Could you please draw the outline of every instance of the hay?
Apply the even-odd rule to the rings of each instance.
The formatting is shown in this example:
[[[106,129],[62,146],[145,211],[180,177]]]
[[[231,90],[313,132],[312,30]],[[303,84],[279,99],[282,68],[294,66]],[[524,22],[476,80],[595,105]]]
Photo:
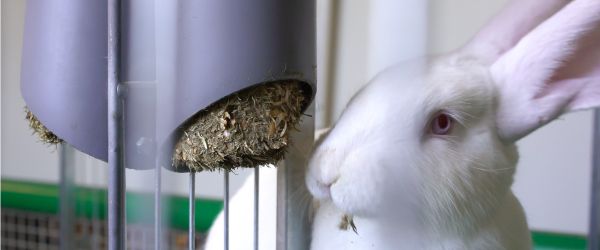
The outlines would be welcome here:
[[[29,124],[29,126],[42,142],[49,144],[58,144],[62,142],[63,140],[61,139],[44,126],[27,107],[25,107],[26,117],[27,120]]]
[[[229,96],[215,103],[193,116],[181,129],[180,138],[176,141],[172,161],[175,170],[206,171],[213,171],[219,169],[231,170],[237,167],[252,167],[269,164],[274,164],[283,158],[286,148],[290,145],[289,132],[295,129],[300,120],[302,110],[309,100],[310,94],[299,81],[289,80],[266,83],[255,86]]]
[[[341,221],[339,225],[339,229],[345,231],[347,231],[349,226],[357,235],[357,229],[355,224],[353,220],[353,216],[345,214],[344,216],[343,214]]]

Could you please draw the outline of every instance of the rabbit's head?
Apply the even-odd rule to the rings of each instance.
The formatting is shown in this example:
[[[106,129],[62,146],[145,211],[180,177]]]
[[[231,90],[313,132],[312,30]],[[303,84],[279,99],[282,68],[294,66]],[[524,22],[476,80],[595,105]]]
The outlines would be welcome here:
[[[336,124],[315,149],[309,163],[306,182],[311,193],[318,199],[331,199],[334,205],[346,213],[366,217],[396,218],[419,225],[432,225],[441,230],[467,226],[475,220],[482,221],[505,199],[510,188],[518,156],[514,142],[566,112],[600,105],[600,3],[596,0],[543,0],[514,1],[464,47],[448,55],[410,61],[393,66],[378,75],[352,99]]]

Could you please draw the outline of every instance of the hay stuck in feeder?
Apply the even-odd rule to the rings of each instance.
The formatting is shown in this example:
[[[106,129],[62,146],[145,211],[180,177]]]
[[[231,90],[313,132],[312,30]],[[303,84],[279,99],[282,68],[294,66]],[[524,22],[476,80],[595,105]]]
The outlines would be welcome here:
[[[180,136],[175,145],[172,161],[176,170],[211,171],[222,169],[229,171],[236,167],[252,167],[269,164],[274,164],[283,158],[287,147],[290,143],[289,132],[296,129],[301,117],[303,108],[309,100],[310,95],[301,82],[293,80],[266,83],[251,87],[222,99],[196,114],[182,126]]]
[[[26,117],[30,127],[39,138],[42,142],[49,144],[58,144],[62,142],[63,140],[61,139],[44,126],[27,107],[25,107]]]

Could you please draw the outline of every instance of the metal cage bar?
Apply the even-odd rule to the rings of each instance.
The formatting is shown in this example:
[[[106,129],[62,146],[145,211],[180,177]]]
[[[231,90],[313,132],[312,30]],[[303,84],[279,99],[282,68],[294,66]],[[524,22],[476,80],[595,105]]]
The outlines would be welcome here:
[[[229,248],[229,171],[225,169],[224,174],[224,199],[223,197],[224,205],[224,250],[228,250]]]
[[[160,250],[162,247],[162,220],[161,216],[162,212],[161,196],[162,188],[162,168],[157,158],[156,160],[155,173],[154,208],[154,245],[155,250]]]
[[[108,53],[107,57],[108,67],[108,163],[109,170],[108,191],[108,247],[112,250],[116,250],[125,249],[125,175],[123,143],[123,110],[122,101],[120,97],[119,73],[120,27],[121,0],[108,0]]]
[[[286,166],[278,166],[277,171],[277,204],[276,211],[277,215],[276,236],[276,250],[286,250],[287,248],[287,199],[287,189]]]
[[[304,183],[303,178],[298,178],[298,176],[304,176],[304,165],[307,160],[307,154],[311,149],[314,142],[314,120],[308,119],[300,124],[299,132],[291,135],[296,146],[290,149],[282,163],[277,170],[277,201],[276,250],[300,250],[309,249],[310,228],[307,211],[305,211],[302,201],[303,195],[308,195],[308,191]],[[310,105],[304,113],[310,116],[314,116],[314,105]]]
[[[260,248],[258,247],[259,241],[259,168],[258,166],[253,170],[255,171],[254,176],[254,250],[258,250]]]
[[[195,248],[195,193],[195,173],[196,172],[192,171],[189,174],[189,226],[188,230],[189,250],[194,250]]]
[[[592,155],[592,174],[591,197],[590,220],[588,236],[588,249],[600,249],[600,109],[596,109],[594,113],[593,138]]]
[[[75,223],[74,217],[75,201],[75,185],[74,181],[75,177],[75,166],[71,160],[72,158],[73,151],[67,143],[64,142],[59,145],[59,156],[60,178],[60,197],[59,214],[61,223],[60,224],[60,250],[66,250],[73,249],[73,227]]]

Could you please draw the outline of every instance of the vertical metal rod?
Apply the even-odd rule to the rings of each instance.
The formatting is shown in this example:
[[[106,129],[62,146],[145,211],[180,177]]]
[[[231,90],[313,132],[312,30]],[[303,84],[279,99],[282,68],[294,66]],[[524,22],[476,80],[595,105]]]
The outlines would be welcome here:
[[[141,234],[142,234],[141,241],[141,249],[149,249],[148,244],[148,239],[147,235],[149,234],[148,230],[145,228],[143,228]]]
[[[61,250],[69,250],[74,248],[72,238],[73,240],[74,214],[75,199],[74,194],[75,189],[74,182],[74,175],[75,171],[73,162],[69,161],[72,156],[72,151],[70,151],[69,145],[63,142],[59,145],[60,183],[60,227],[60,240],[59,242]]]
[[[225,169],[224,174],[224,250],[228,250],[229,248],[229,171]]]
[[[100,237],[99,237],[102,231],[101,226],[99,221],[100,217],[100,212],[99,203],[94,203],[92,207],[92,236],[91,241],[92,245],[91,250],[98,250],[100,246]],[[97,192],[92,192],[92,200],[98,200],[105,199],[105,197],[104,197]],[[86,156],[88,163],[89,165],[91,156]],[[95,170],[93,173],[92,171],[92,176],[97,178],[95,174],[97,173]],[[93,166],[91,167],[95,167],[97,166]]]
[[[593,139],[592,156],[592,174],[591,197],[591,202],[590,219],[588,239],[588,249],[594,250],[596,249],[600,249],[600,109],[596,109],[594,113]]]
[[[294,141],[296,146],[291,148],[286,155],[284,161],[279,164],[277,168],[277,217],[276,250],[302,250],[309,249],[310,237],[310,225],[306,208],[303,199],[309,195],[309,193],[304,182],[304,176],[305,162],[314,142],[314,120],[305,119],[300,125],[300,132],[291,134],[291,140]],[[305,111],[305,114],[314,115],[314,105],[310,105]]]
[[[123,111],[122,102],[120,96],[119,76],[120,24],[120,15],[121,9],[120,0],[108,0],[108,52],[107,56],[108,66],[108,163],[109,170],[108,187],[108,246],[110,250],[118,250],[125,249],[125,175],[123,151]]]
[[[195,172],[192,171],[188,174],[190,175],[189,184],[189,223],[188,234],[189,246],[189,250],[194,250],[195,248]]]
[[[259,241],[259,167],[257,166],[255,167],[254,182],[254,250],[258,250],[259,249],[258,245]]]
[[[162,168],[157,157],[155,165],[155,176],[154,205],[154,223],[155,221],[154,228],[154,240],[155,250],[160,250],[162,247],[162,210],[161,197],[162,189],[161,191],[162,183]]]
[[[276,227],[276,250],[287,250],[287,246],[288,220],[287,214],[288,212],[288,204],[287,200],[288,188],[288,182],[286,174],[287,172],[287,166],[284,164],[282,164],[277,167],[277,204],[276,208],[277,212]]]
[[[322,125],[325,127],[329,127],[333,124],[335,96],[336,86],[334,83],[338,80],[335,74],[339,72],[338,53],[339,47],[338,39],[340,39],[340,18],[341,6],[344,2],[337,0],[331,0],[330,3],[329,23],[327,29],[327,53],[325,66],[328,68],[324,70],[326,79],[324,91],[327,96],[324,101],[324,112]]]

